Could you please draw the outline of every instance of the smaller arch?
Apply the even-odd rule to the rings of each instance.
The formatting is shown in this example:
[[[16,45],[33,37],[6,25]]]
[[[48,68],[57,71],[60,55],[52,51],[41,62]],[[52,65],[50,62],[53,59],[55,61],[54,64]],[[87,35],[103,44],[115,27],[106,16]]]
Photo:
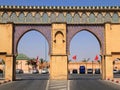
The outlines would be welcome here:
[[[52,13],[50,16],[50,21],[51,23],[56,22],[56,17],[55,13]]]
[[[80,23],[80,17],[78,13],[75,13],[74,17],[73,18],[73,22],[76,23]]]
[[[119,17],[118,13],[114,13],[112,17],[112,22],[117,23],[119,22]]]
[[[35,22],[41,22],[41,17],[39,13],[36,13],[34,19],[35,17]]]
[[[47,13],[44,13],[42,17],[42,22],[44,23],[48,23],[49,21],[49,17]]]
[[[92,12],[89,16],[89,21],[90,23],[94,23],[96,18],[94,14]]]
[[[6,77],[5,76],[5,60],[4,59],[0,57],[0,71],[2,74],[2,78]]]
[[[66,18],[66,22],[68,23],[72,23],[72,19],[73,19],[71,14],[69,13],[67,13]]]
[[[18,20],[18,18],[15,12],[13,12],[10,17],[10,21],[13,22],[17,22]]]
[[[81,16],[81,22],[83,23],[87,23],[88,21],[87,20],[88,18],[86,14],[84,12]]]
[[[61,31],[57,31],[55,34],[55,39],[57,35],[60,34],[64,37],[64,35]]]
[[[104,22],[111,22],[111,17],[110,13],[106,13],[105,17],[104,18]]]
[[[98,23],[102,23],[103,21],[103,15],[100,13],[98,13],[96,21]]]
[[[5,12],[2,17],[2,22],[5,23],[9,21],[9,15]]]
[[[29,12],[26,17],[26,22],[34,22],[34,20],[32,14]]]
[[[57,22],[65,22],[65,18],[63,13],[59,13],[57,18]]]
[[[23,12],[22,11],[19,15],[18,20],[20,22],[25,22],[25,16]]]

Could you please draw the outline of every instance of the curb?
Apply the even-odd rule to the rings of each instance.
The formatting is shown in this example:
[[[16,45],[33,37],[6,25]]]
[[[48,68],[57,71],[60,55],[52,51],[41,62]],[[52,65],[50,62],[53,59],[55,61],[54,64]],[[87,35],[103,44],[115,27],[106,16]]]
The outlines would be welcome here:
[[[0,81],[0,85],[10,82],[12,81],[10,80],[3,80],[5,81]]]
[[[108,78],[107,81],[110,81],[117,84],[120,84],[120,81],[118,80]]]

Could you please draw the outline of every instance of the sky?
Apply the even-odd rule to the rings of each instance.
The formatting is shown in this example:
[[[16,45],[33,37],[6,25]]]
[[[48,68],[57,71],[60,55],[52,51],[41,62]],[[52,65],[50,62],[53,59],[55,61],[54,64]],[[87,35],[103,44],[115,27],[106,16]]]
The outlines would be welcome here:
[[[0,0],[0,5],[8,5],[29,6],[120,6],[120,0]],[[90,58],[90,60],[93,60],[95,56],[100,54],[100,48],[99,43],[95,37],[95,36],[90,33],[86,31],[82,31],[82,32],[77,33],[72,40],[70,44],[70,53],[69,60],[70,58],[73,62],[75,60],[72,60],[72,56],[76,55],[77,56],[77,60],[75,61],[79,61],[81,60]],[[35,58],[38,56],[40,57],[38,58],[43,58],[48,60],[49,62],[49,54],[48,56],[49,49],[48,44],[46,40],[42,34],[38,32],[33,30],[25,34],[21,39],[18,45],[18,51],[19,53],[23,53],[30,57]]]
[[[28,5],[37,6],[113,6],[120,5],[120,0],[0,0],[0,4],[3,5],[21,5],[30,6]]]

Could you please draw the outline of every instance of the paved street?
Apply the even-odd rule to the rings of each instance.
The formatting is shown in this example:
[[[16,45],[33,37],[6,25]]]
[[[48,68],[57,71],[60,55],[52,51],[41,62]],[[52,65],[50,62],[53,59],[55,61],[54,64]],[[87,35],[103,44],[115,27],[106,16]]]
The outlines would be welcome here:
[[[0,90],[45,90],[46,88],[47,83],[48,79],[48,75],[43,74],[45,75],[41,74],[42,75],[38,74],[33,74],[35,75],[31,74],[20,74],[18,75],[17,76],[18,80],[13,82],[1,85],[0,86]]]
[[[101,80],[100,75],[78,75],[80,76],[76,75],[71,75],[69,76],[70,80],[69,82],[70,88],[70,90],[120,90],[120,85],[114,84],[110,82]],[[119,77],[119,75],[116,76]]]
[[[69,79],[68,81],[66,80],[47,80],[49,79],[49,75],[45,74],[18,74],[17,77],[17,81],[15,81],[1,85],[0,86],[0,90],[120,90],[120,85],[114,84],[108,81],[105,81],[101,80],[100,75],[85,75],[73,74],[69,75]],[[115,77],[120,78],[120,75],[115,75]]]

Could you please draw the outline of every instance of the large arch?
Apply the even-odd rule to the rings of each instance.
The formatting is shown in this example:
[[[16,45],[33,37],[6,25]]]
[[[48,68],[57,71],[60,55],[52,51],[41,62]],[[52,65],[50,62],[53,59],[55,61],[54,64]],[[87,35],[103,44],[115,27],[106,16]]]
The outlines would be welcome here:
[[[104,26],[102,25],[85,25],[87,26],[79,25],[68,25],[67,30],[68,30],[67,37],[67,41],[68,39],[67,44],[67,51],[68,55],[70,51],[69,52],[70,46],[70,42],[74,36],[75,35],[77,35],[75,34],[83,30],[86,30],[90,32],[96,37],[100,44],[101,52],[101,54],[104,54]]]
[[[51,32],[51,26],[49,25],[17,25],[16,24],[15,29],[14,33],[15,31],[14,36],[14,54],[17,54],[17,45],[22,36],[27,32],[33,30],[35,30],[39,32],[45,37],[48,42],[49,48],[49,54],[51,49],[50,48]]]
[[[100,53],[101,49],[101,44],[97,37],[98,36],[93,35],[95,34],[89,30],[81,30],[75,34],[70,42],[70,54],[68,58],[69,58],[70,63],[68,65],[68,71],[69,69],[70,73],[74,73],[74,70],[77,70],[77,73],[81,74],[80,73],[80,69],[79,71],[80,66],[85,66],[85,74],[87,74],[87,70],[90,69],[94,70],[93,71],[92,73],[94,74],[96,68],[99,68],[101,72],[101,67],[100,65],[96,65],[96,66],[94,65],[98,63],[96,62],[101,62],[101,59],[99,55],[102,53]],[[98,61],[96,60],[94,60],[96,55],[98,56]]]
[[[84,36],[84,37],[90,37],[90,41],[91,41],[91,37],[93,41],[97,42],[100,49],[101,49],[101,43],[97,36],[94,33],[89,30],[81,30],[74,35],[73,38],[71,39],[70,44],[71,45],[73,39],[76,38],[82,34],[84,34],[89,36]],[[80,42],[81,44],[82,42]],[[77,35],[77,37],[76,36]],[[79,40],[77,39],[77,40]],[[82,39],[82,38],[81,38]],[[78,41],[79,42],[79,41]],[[87,45],[88,45],[88,44]]]

